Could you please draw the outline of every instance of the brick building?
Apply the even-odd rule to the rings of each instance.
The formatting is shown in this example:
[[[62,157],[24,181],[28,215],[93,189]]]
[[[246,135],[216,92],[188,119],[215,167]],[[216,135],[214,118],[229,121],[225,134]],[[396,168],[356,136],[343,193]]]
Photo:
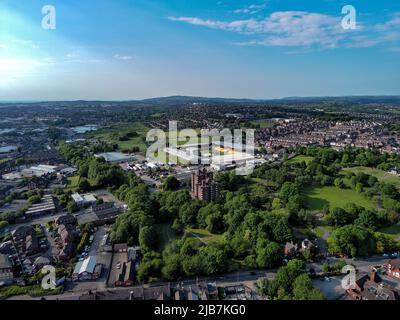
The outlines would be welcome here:
[[[210,172],[205,169],[192,173],[191,180],[191,193],[192,197],[208,202],[217,200],[219,196],[219,190],[217,185],[213,179],[213,172]]]

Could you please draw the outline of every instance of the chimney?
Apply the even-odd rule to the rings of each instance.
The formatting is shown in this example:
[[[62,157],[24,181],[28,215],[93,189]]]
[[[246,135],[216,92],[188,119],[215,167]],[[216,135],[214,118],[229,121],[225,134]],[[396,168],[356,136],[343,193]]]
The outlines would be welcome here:
[[[372,271],[370,276],[370,280],[375,283],[377,282],[377,275],[375,271]]]

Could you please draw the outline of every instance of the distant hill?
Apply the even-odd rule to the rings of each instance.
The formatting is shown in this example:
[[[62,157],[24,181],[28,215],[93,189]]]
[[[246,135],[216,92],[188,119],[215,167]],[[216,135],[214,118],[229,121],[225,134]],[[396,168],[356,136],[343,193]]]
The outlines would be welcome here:
[[[232,98],[208,97],[184,96],[170,96],[166,97],[158,97],[139,100],[117,101],[88,101],[84,100],[70,101],[45,101],[41,102],[19,101],[0,101],[0,106],[12,104],[25,105],[32,105],[53,106],[56,102],[58,105],[69,106],[90,106],[101,105],[105,106],[124,105],[153,106],[171,106],[191,104],[214,104],[218,105],[231,104],[245,104],[249,105],[272,104],[281,104],[285,103],[292,104],[297,102],[300,103],[314,102],[312,103],[325,102],[351,103],[364,104],[372,104],[376,103],[381,104],[389,104],[400,105],[400,96],[366,96],[318,97],[287,97],[280,99],[264,99]]]

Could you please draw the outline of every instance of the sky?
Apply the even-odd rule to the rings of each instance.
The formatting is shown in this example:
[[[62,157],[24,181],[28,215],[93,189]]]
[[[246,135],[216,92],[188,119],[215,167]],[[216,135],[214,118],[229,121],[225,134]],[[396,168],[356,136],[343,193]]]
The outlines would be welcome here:
[[[400,0],[349,0],[345,1],[323,0],[132,0],[0,0],[0,100],[126,100],[175,95],[266,99],[299,96],[388,95],[400,95]],[[342,24],[344,5],[352,5],[356,10],[356,29],[343,29]],[[55,29],[46,30],[42,26],[44,5],[53,5],[56,11]]]

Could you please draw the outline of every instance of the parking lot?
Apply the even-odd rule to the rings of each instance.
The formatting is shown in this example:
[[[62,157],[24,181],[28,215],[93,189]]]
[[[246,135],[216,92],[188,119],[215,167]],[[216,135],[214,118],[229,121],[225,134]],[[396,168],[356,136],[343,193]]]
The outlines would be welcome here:
[[[112,256],[112,252],[102,252],[100,246],[101,241],[107,231],[105,227],[99,227],[93,235],[93,241],[89,247],[88,252],[86,256],[96,256],[97,262],[103,265],[102,272],[100,278],[94,281],[78,282],[68,282],[68,290],[74,291],[105,290],[111,262]]]
[[[116,281],[116,276],[120,269],[120,267],[122,263],[127,261],[127,253],[125,252],[115,252],[112,259],[110,274],[108,284],[109,287],[114,287],[115,279]],[[119,269],[118,267],[119,264]]]

